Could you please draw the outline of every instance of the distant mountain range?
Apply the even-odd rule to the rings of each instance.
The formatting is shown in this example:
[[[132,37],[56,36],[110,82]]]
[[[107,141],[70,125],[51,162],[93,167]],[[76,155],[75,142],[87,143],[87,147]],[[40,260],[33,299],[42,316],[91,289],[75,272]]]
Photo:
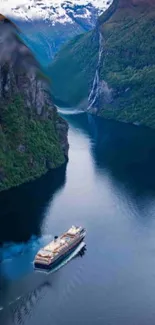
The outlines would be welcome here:
[[[95,26],[98,17],[107,7],[113,1],[101,0],[74,0],[70,1],[56,0],[35,1],[29,0],[24,4],[16,5],[16,3],[12,5],[11,9],[3,2],[3,13],[16,22],[23,32],[24,34],[23,38],[35,53],[38,59],[43,65],[47,65],[58,51],[62,45],[75,36],[90,30]]]

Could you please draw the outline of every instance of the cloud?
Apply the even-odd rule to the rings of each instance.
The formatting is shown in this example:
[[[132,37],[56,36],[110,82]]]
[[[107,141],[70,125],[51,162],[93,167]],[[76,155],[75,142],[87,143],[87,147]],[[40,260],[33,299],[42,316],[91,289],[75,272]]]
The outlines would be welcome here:
[[[25,7],[25,10],[27,6],[25,5],[28,5],[29,1],[27,0],[13,0],[15,1],[9,0],[0,0],[0,13],[5,14],[11,14],[12,8],[20,7],[24,9]],[[34,2],[36,1],[32,1],[32,3]]]

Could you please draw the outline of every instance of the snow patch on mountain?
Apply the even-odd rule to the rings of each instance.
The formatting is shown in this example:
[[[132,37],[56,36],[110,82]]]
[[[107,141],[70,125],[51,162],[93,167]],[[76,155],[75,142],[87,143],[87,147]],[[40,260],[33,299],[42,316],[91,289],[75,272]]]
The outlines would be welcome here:
[[[42,65],[45,66],[51,61],[62,46],[71,39],[80,34],[91,30],[94,28],[99,15],[111,4],[112,0],[47,0],[0,0],[0,13],[13,20],[19,27],[22,33],[23,39],[33,52]]]
[[[72,12],[76,10],[76,16],[83,18],[87,18],[91,17],[92,13],[92,8],[98,9],[98,13],[103,12],[112,1],[110,0],[74,0],[70,1],[58,0],[31,0],[25,1],[27,0],[19,1],[21,0],[16,0],[12,3],[6,0],[2,0],[0,3],[0,10],[3,14],[7,15],[16,19],[30,20],[37,19],[42,19],[47,20],[51,22],[53,26],[56,22],[63,23],[72,23]]]

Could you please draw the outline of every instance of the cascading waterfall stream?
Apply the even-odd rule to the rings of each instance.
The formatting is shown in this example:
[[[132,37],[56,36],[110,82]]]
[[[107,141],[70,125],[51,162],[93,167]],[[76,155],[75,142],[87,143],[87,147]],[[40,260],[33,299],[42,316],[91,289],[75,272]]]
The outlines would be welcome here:
[[[89,96],[88,101],[89,105],[88,107],[88,111],[92,109],[92,108],[96,110],[98,105],[97,104],[100,93],[100,69],[102,61],[103,51],[104,47],[103,46],[103,37],[101,32],[99,32],[99,51],[98,62],[97,66],[93,83],[92,89]]]
[[[104,60],[103,56],[104,52],[104,39],[102,34],[99,30],[99,47],[98,62],[96,70],[93,84],[92,89],[89,96],[88,101],[88,106],[87,111],[94,113],[96,113],[105,106],[104,105],[104,104],[109,103],[111,103],[113,98],[112,97],[112,89],[111,89],[106,81],[102,79],[100,79],[101,71],[101,69],[103,65]]]

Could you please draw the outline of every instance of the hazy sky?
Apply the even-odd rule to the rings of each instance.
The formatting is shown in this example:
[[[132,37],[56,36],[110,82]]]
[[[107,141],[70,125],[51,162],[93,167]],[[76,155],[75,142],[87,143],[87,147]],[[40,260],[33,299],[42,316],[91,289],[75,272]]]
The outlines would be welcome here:
[[[6,14],[7,12],[7,14],[11,13],[11,8],[15,8],[17,6],[23,6],[29,3],[30,1],[28,0],[0,0],[0,11],[2,14]],[[31,3],[35,3],[35,1],[35,0],[34,1],[32,0],[31,1]]]

